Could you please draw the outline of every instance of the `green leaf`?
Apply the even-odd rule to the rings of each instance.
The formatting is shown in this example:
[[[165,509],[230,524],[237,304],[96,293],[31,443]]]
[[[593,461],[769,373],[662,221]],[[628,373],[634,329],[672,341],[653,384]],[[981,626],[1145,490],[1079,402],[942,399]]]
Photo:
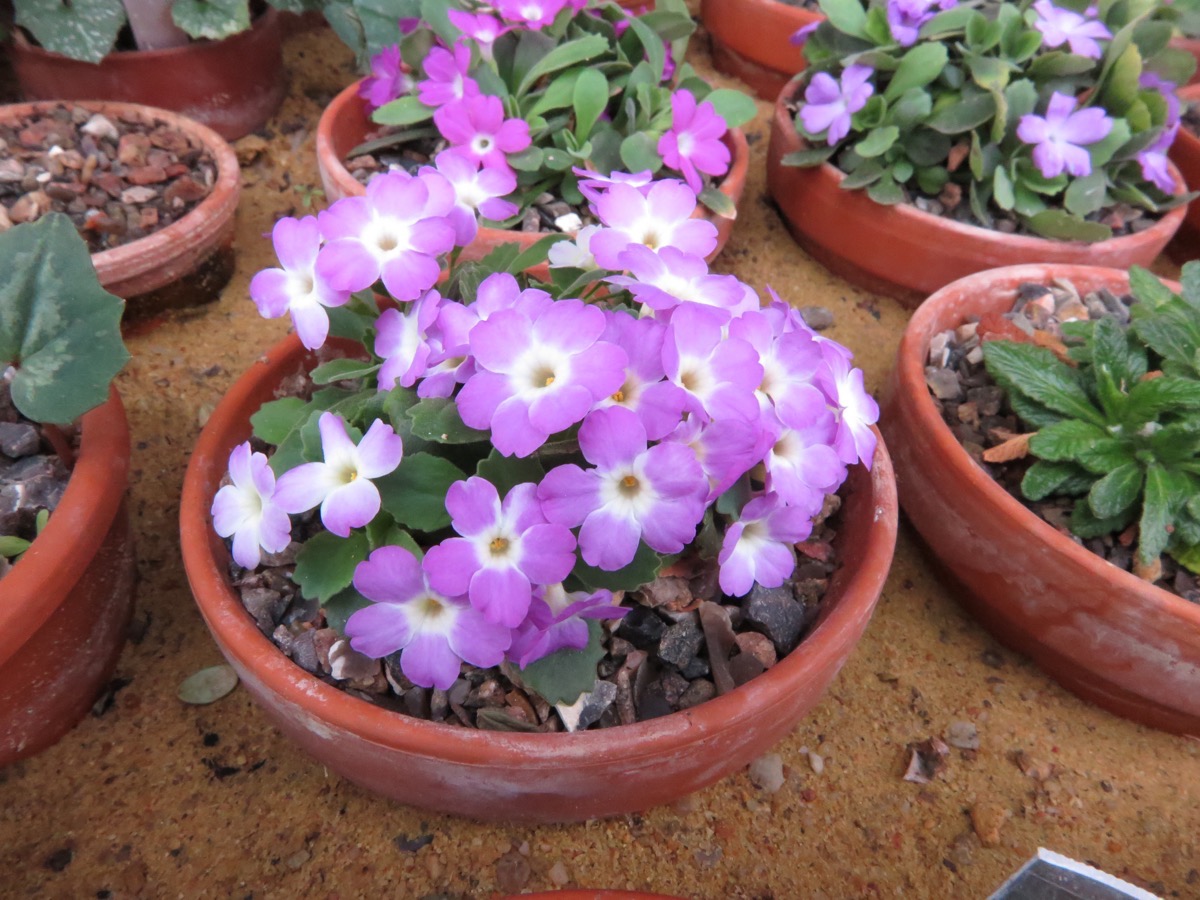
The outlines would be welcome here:
[[[250,28],[250,13],[248,0],[175,0],[171,5],[171,17],[174,23],[191,37],[197,39],[221,40]]]
[[[511,274],[517,275],[548,260],[548,251],[554,245],[565,240],[571,240],[571,236],[564,233],[553,233],[539,239],[516,255],[507,266],[506,271]]]
[[[926,123],[927,127],[945,135],[954,135],[969,131],[992,119],[996,114],[996,105],[994,96],[989,93],[974,93],[937,107]]]
[[[1158,464],[1149,464],[1145,474],[1145,486],[1136,557],[1144,565],[1150,565],[1160,557],[1165,550],[1170,538],[1169,528],[1172,517],[1173,495],[1171,489],[1172,480],[1166,470]]]
[[[1103,106],[1112,116],[1123,116],[1137,100],[1140,88],[1139,79],[1142,69],[1141,55],[1136,45],[1131,43],[1112,63],[1107,72],[1106,79],[1102,93]]]
[[[730,219],[737,219],[737,209],[733,199],[714,186],[710,185],[703,189],[697,198],[703,205],[719,217]]]
[[[0,255],[5,273],[0,280],[0,367],[6,362],[17,367],[11,386],[13,403],[27,418],[44,423],[67,424],[108,399],[109,384],[130,357],[121,340],[120,323],[124,302],[100,287],[87,249],[68,216],[52,212],[32,224],[18,225],[0,234]]]
[[[1030,440],[1030,451],[1040,459],[1050,461],[1076,461],[1097,442],[1107,439],[1109,435],[1105,429],[1095,424],[1075,419],[1069,419],[1040,429]]]
[[[1006,169],[1002,166],[997,166],[993,174],[993,198],[999,208],[1006,210],[1012,210],[1016,202],[1012,181]]]
[[[899,128],[890,125],[873,129],[860,141],[854,147],[855,152],[864,159],[868,159],[880,156],[889,150],[895,143],[899,135]]]
[[[512,168],[521,172],[537,172],[542,169],[544,161],[544,151],[534,144],[517,153],[508,154],[506,158]]]
[[[502,499],[512,488],[521,483],[540,483],[545,474],[545,469],[538,457],[533,455],[524,458],[503,456],[493,447],[489,455],[477,464],[475,474],[489,481],[496,489]]]
[[[380,369],[381,364],[355,359],[344,358],[332,360],[313,369],[309,376],[315,385],[326,385],[335,382],[362,378],[375,373]]]
[[[1200,350],[1200,318],[1188,311],[1187,307],[1177,302],[1159,309],[1154,316],[1141,317],[1135,316],[1132,326],[1139,338],[1163,358],[1189,368],[1194,367],[1197,354]]]
[[[1061,51],[1052,51],[1041,55],[1028,66],[1028,74],[1035,82],[1042,83],[1050,79],[1078,75],[1089,72],[1095,68],[1096,62],[1090,58],[1076,55]]]
[[[896,99],[912,88],[922,88],[936,80],[946,66],[948,59],[946,47],[939,43],[926,43],[916,45],[904,54],[883,95],[885,100],[891,101]]]
[[[1116,468],[1095,483],[1088,494],[1088,502],[1097,518],[1102,519],[1116,517],[1131,507],[1137,500],[1143,484],[1143,470],[1138,464],[1131,462]]]
[[[0,557],[11,559],[19,555],[27,550],[31,546],[31,542],[16,536],[0,535]]]
[[[1082,218],[1098,211],[1104,206],[1107,198],[1107,174],[1103,171],[1096,171],[1090,175],[1073,179],[1064,196],[1064,206],[1073,215]]]
[[[1127,391],[1147,372],[1147,360],[1145,350],[1130,339],[1134,336],[1127,329],[1118,325],[1114,318],[1106,316],[1094,323],[1089,344],[1092,365],[1098,368],[1103,368],[1110,372],[1120,390]]]
[[[399,467],[390,474],[373,480],[381,496],[382,508],[393,517],[400,526],[418,531],[433,532],[448,526],[451,520],[445,504],[446,493],[452,484],[468,477],[458,467],[444,458],[423,452],[418,452],[404,457]]]
[[[887,120],[903,129],[911,127],[928,118],[932,110],[932,98],[928,92],[919,88],[914,88],[907,91],[897,100],[889,106]]]
[[[254,436],[269,444],[278,445],[305,420],[311,411],[307,403],[299,397],[286,397],[266,402],[250,418]]]
[[[1102,475],[1134,459],[1134,450],[1128,440],[1123,440],[1113,437],[1107,437],[1097,441],[1091,446],[1080,451],[1077,455],[1077,461],[1088,471],[1098,475]]]
[[[884,177],[867,188],[867,194],[873,201],[882,205],[894,205],[904,202],[906,198],[903,189],[889,176]]]
[[[662,159],[657,150],[657,141],[655,137],[645,132],[636,132],[623,139],[620,145],[620,158],[630,172],[639,172],[647,170],[657,172],[663,165]]]
[[[1041,404],[1065,415],[1101,426],[1105,424],[1104,418],[1092,404],[1075,371],[1060,361],[1047,349],[1013,341],[995,340],[983,343],[985,364],[988,371],[997,382],[1008,391],[1019,391]]]
[[[594,590],[600,589],[632,591],[655,579],[663,564],[663,558],[643,543],[639,543],[634,559],[627,565],[616,571],[609,571],[589,566],[580,555],[571,575],[587,588]]]
[[[579,72],[574,84],[572,103],[576,119],[574,133],[577,139],[581,141],[586,140],[599,117],[604,112],[609,100],[609,92],[608,81],[599,70],[592,68],[584,68]]]
[[[424,104],[415,96],[404,96],[389,102],[375,110],[371,116],[372,120],[379,124],[391,126],[407,126],[431,120],[435,109]]]
[[[858,0],[820,0],[819,5],[821,10],[834,28],[848,35],[856,37],[865,37],[864,29],[866,18],[865,6]]]
[[[1096,242],[1107,240],[1112,237],[1112,230],[1109,226],[1096,222],[1085,221],[1063,210],[1049,209],[1028,218],[1027,225],[1034,231],[1043,237],[1067,241]]]
[[[367,558],[369,550],[368,540],[365,533],[354,531],[345,539],[326,531],[317,534],[304,543],[298,552],[293,579],[300,587],[304,597],[324,603],[350,585],[357,565]]]
[[[600,35],[588,35],[586,36],[559,44],[543,56],[528,70],[520,81],[515,93],[518,97],[527,94],[529,90],[541,77],[581,63],[600,55],[608,50],[608,41]]]
[[[782,164],[787,166],[806,167],[821,165],[830,159],[837,150],[837,146],[828,146],[811,147],[789,153],[783,156],[781,160]]]
[[[122,0],[73,0],[69,3],[40,0],[14,0],[15,22],[30,31],[42,47],[51,52],[91,63],[97,63],[113,49],[118,35],[127,20]]]
[[[1027,470],[1021,482],[1022,493],[1028,499],[1034,501],[1040,500],[1054,494],[1075,495],[1089,489],[1097,476],[1088,473],[1073,463],[1037,460]]]
[[[1079,537],[1086,539],[1101,537],[1120,533],[1134,520],[1136,508],[1132,507],[1119,515],[1111,518],[1097,518],[1092,512],[1088,503],[1083,501],[1075,503],[1069,523],[1070,531]]]
[[[1010,73],[1010,67],[1005,61],[995,57],[985,56],[969,56],[967,60],[968,67],[971,73],[973,81],[979,86],[991,92],[1003,91],[1007,85]]]
[[[447,398],[424,398],[407,410],[406,414],[411,420],[413,433],[422,439],[443,444],[454,444],[480,442],[488,440],[488,432],[471,428],[463,423],[454,400]]]
[[[1132,266],[1129,270],[1130,287],[1133,294],[1140,303],[1152,309],[1168,303],[1175,297],[1174,292],[1152,273],[1141,266]],[[1184,286],[1186,291],[1189,274],[1193,276],[1200,275],[1200,263],[1190,263],[1184,266],[1183,272]]]
[[[719,89],[711,92],[704,99],[711,104],[724,121],[729,129],[737,128],[754,118],[757,114],[757,107],[753,99],[741,91],[729,89]]]
[[[588,645],[580,650],[564,648],[538,660],[519,670],[522,681],[551,704],[572,704],[584,693],[593,689],[597,676],[597,665],[606,653],[601,641],[602,627],[597,620],[589,620],[588,624]]]
[[[321,604],[324,612],[328,626],[340,634],[345,635],[346,622],[354,612],[371,606],[373,603],[352,587],[348,587]]]

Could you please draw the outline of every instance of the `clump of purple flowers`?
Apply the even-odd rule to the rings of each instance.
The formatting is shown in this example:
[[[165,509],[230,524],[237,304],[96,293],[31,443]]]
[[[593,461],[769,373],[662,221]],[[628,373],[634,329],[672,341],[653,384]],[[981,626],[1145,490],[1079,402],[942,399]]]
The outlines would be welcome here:
[[[661,9],[631,27],[636,15],[602,0],[506,0],[489,9],[451,0],[446,21],[433,25],[419,21],[401,44],[372,49],[371,73],[359,89],[380,124],[402,126],[396,141],[424,141],[443,151],[438,167],[471,168],[475,185],[507,183],[504,194],[488,194],[508,205],[474,203],[475,192],[463,174],[453,179],[461,202],[504,228],[516,223],[537,198],[547,192],[577,207],[585,203],[586,193],[575,170],[583,169],[604,176],[614,171],[646,172],[649,177],[682,179],[698,200],[720,215],[733,215],[732,204],[717,188],[731,167],[731,130],[755,114],[753,101],[736,91],[709,89],[682,60],[683,42],[678,39],[695,26],[682,11]],[[572,216],[559,228],[573,233],[583,224]],[[628,73],[619,79],[603,71]]]
[[[582,650],[601,623],[625,615],[614,591],[649,581],[677,554],[695,553],[701,528],[717,531],[707,557],[726,595],[785,584],[796,563],[795,549],[851,465],[872,463],[878,410],[845,348],[810,331],[796,310],[771,292],[768,303],[735,277],[710,273],[704,260],[716,228],[655,197],[693,196],[682,181],[643,182],[624,173],[593,185],[598,226],[590,236],[602,268],[557,267],[553,288],[527,287],[512,273],[488,268],[513,260],[504,250],[480,262],[451,264],[437,290],[427,286],[464,232],[446,178],[430,167],[414,175],[394,171],[372,201],[342,199],[315,220],[281,220],[273,235],[281,266],[254,298],[264,316],[292,314],[298,334],[327,360],[302,395],[269,402],[254,420],[258,444],[243,443],[230,456],[230,483],[217,493],[212,510],[216,532],[230,540],[234,561],[247,569],[299,538],[298,564],[311,599],[350,606],[344,629],[354,650],[375,658],[399,654],[399,668],[414,684],[447,689],[465,664],[486,667],[509,661],[533,688],[554,693],[538,676],[535,663],[552,654]],[[399,265],[422,289],[387,290],[389,265]],[[360,342],[328,352],[326,334],[357,335]],[[559,295],[571,283],[589,284],[588,299]],[[391,294],[382,310],[372,290]]]
[[[832,163],[845,174],[844,189],[862,189],[881,205],[927,200],[956,221],[1067,240],[1100,241],[1129,226],[1122,209],[1131,205],[1154,216],[1187,200],[1165,155],[1180,122],[1176,85],[1186,83],[1196,64],[1188,53],[1163,45],[1164,23],[1149,16],[1135,17],[1126,6],[1068,8],[1047,0],[1020,5],[994,0],[852,0],[802,39],[808,66],[797,84],[795,126],[806,145],[783,162],[804,167]]]

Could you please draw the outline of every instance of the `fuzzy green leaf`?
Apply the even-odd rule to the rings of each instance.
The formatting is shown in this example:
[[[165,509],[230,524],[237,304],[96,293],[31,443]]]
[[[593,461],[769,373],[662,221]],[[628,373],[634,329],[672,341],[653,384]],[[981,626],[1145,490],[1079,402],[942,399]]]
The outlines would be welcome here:
[[[13,403],[27,418],[44,423],[67,424],[108,399],[109,385],[129,357],[121,340],[120,322],[125,303],[100,287],[87,248],[67,216],[52,212],[32,224],[19,225],[0,234],[0,256],[5,272],[0,281],[0,366],[7,362],[17,368],[11,386]]]
[[[948,102],[944,105],[937,105],[934,112],[926,123],[928,127],[942,134],[953,135],[970,131],[990,120],[996,115],[997,108],[994,96],[989,93],[974,93],[961,98],[954,102]]]
[[[1075,419],[1068,419],[1040,429],[1030,440],[1030,451],[1040,459],[1050,461],[1073,462],[1099,442],[1109,437],[1104,428],[1092,423]]]
[[[783,155],[781,162],[786,166],[809,167],[820,165],[829,160],[833,155],[837,148],[836,146],[823,146],[811,147]]]
[[[118,35],[127,20],[122,0],[71,0],[70,4],[53,0],[14,0],[15,22],[31,32],[41,46],[51,52],[90,63],[97,63],[113,49]]]
[[[996,340],[983,343],[985,364],[992,377],[1008,391],[1019,391],[1039,403],[1067,416],[1100,426],[1105,424],[1104,419],[1092,404],[1075,371],[1060,361],[1047,349],[1017,342]]]
[[[16,536],[4,535],[0,535],[0,557],[11,559],[23,553],[31,546],[31,542]]]
[[[1065,241],[1098,242],[1112,238],[1112,228],[1101,223],[1085,221],[1074,216],[1064,210],[1049,209],[1028,218],[1027,225],[1040,236]]]
[[[609,92],[608,81],[600,71],[591,67],[580,70],[574,80],[571,101],[575,116],[575,125],[574,134],[579,141],[586,140],[599,117],[604,112],[609,100]]]
[[[290,433],[298,427],[311,411],[305,401],[297,397],[284,397],[263,404],[250,418],[254,436],[269,444],[280,445]]]
[[[591,690],[595,684],[598,664],[606,652],[601,642],[602,628],[597,620],[589,620],[588,624],[588,645],[580,650],[565,648],[540,659],[519,670],[522,681],[551,704],[570,704],[576,702],[580,695]]]
[[[327,621],[327,626],[344,635],[347,621],[354,612],[371,606],[373,603],[352,587],[348,587],[321,604]]]
[[[1173,291],[1151,272],[1139,266],[1134,266],[1129,269],[1130,286],[1134,296],[1148,308],[1153,309],[1170,302],[1175,296]],[[1189,272],[1200,275],[1200,266],[1185,266],[1184,271],[1185,280]]]
[[[1022,494],[1029,500],[1036,501],[1055,494],[1075,495],[1087,490],[1096,479],[1095,475],[1089,474],[1073,463],[1036,460],[1026,472],[1021,483]]]
[[[608,41],[600,35],[588,35],[586,36],[559,44],[539,59],[524,75],[517,88],[516,94],[520,96],[526,94],[535,83],[542,77],[587,61],[607,51],[609,46]]]
[[[1145,350],[1132,340],[1132,333],[1118,325],[1113,317],[1104,317],[1095,322],[1089,344],[1092,364],[1098,368],[1103,368],[1110,372],[1118,387],[1128,391],[1147,372],[1147,360]]]
[[[300,587],[304,597],[323,603],[350,586],[357,565],[367,558],[369,550],[368,538],[362,532],[352,531],[349,537],[344,539],[326,531],[317,534],[304,543],[298,552],[293,579]]]
[[[872,130],[854,146],[855,152],[866,160],[883,155],[894,145],[899,135],[899,129],[895,126],[883,126]]]
[[[820,0],[819,5],[821,10],[834,28],[848,35],[859,37],[865,37],[864,29],[866,18],[865,6],[858,0]]]
[[[737,208],[732,198],[715,187],[710,185],[705,187],[697,197],[700,203],[719,217],[729,219],[737,219]]]
[[[947,64],[948,56],[945,45],[938,43],[923,43],[915,46],[904,54],[884,93],[884,99],[890,101],[897,99],[907,91],[913,88],[922,88],[936,80]]]
[[[174,0],[171,6],[171,17],[174,23],[192,38],[201,39],[220,40],[246,30],[250,28],[250,13],[248,0]]]
[[[379,370],[381,364],[368,362],[361,360],[345,358],[332,360],[313,369],[310,376],[315,385],[325,385],[340,381],[358,379],[372,374]]]
[[[399,467],[389,475],[373,480],[381,496],[382,507],[402,527],[419,531],[432,532],[448,526],[451,520],[445,504],[446,493],[452,484],[468,477],[458,467],[444,458],[423,452],[418,452],[404,457]]]
[[[445,444],[473,443],[487,440],[488,432],[471,428],[463,423],[453,400],[448,398],[424,398],[405,411],[412,423],[412,433],[425,440]]]
[[[657,172],[663,165],[662,159],[657,150],[657,140],[651,135],[644,132],[637,132],[626,137],[620,144],[620,158],[630,172],[638,172],[646,170]]]
[[[730,129],[737,128],[754,118],[757,114],[757,107],[753,99],[741,91],[729,89],[719,89],[711,92],[704,99],[713,105],[714,109],[722,118]]]
[[[1112,518],[1098,519],[1092,512],[1088,502],[1080,501],[1075,504],[1069,523],[1070,532],[1084,539],[1096,538],[1118,533],[1124,530],[1135,518],[1136,507],[1132,507],[1124,512]]]
[[[1139,465],[1131,462],[1118,467],[1097,481],[1092,487],[1088,495],[1088,502],[1097,518],[1102,519],[1115,517],[1130,508],[1136,501],[1141,490],[1143,482],[1143,471]]]
[[[375,110],[371,116],[372,120],[379,124],[391,126],[407,126],[431,120],[435,109],[424,104],[415,96],[404,96],[389,102]]]
[[[1064,196],[1064,205],[1069,212],[1078,217],[1085,217],[1101,209],[1105,204],[1107,197],[1107,174],[1102,171],[1096,171],[1090,175],[1074,179],[1069,186]]]
[[[1174,497],[1171,487],[1174,480],[1162,466],[1151,464],[1145,472],[1145,486],[1136,557],[1144,565],[1150,565],[1162,555],[1170,539],[1169,527],[1171,523]]]

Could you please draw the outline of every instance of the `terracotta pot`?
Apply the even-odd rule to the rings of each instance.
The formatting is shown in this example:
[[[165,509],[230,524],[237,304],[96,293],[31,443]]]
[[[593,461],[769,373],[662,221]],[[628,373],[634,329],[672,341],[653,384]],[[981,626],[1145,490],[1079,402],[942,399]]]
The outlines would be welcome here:
[[[915,308],[927,295],[962,277],[991,268],[1034,262],[1105,265],[1125,269],[1134,264],[1149,266],[1178,229],[1185,213],[1182,208],[1171,210],[1147,230],[1094,243],[1060,241],[1028,236],[1013,235],[960,223],[921,211],[910,205],[883,206],[870,199],[865,190],[849,191],[839,188],[844,175],[830,163],[808,169],[782,165],[782,157],[803,147],[787,105],[796,88],[789,84],[779,96],[773,116],[767,164],[767,186],[794,238],[811,256],[834,273],[863,288],[892,296],[908,308]],[[1176,171],[1180,192],[1184,183]]]
[[[370,120],[366,104],[357,94],[359,82],[342,90],[323,112],[318,123],[316,138],[317,160],[326,197],[329,203],[346,196],[362,195],[366,190],[343,164],[350,150],[363,143],[368,133],[376,127]],[[721,191],[736,204],[740,199],[744,188],[749,165],[749,150],[744,133],[739,129],[734,129],[724,139],[732,154],[731,168],[721,186]],[[546,236],[545,232],[528,233],[482,227],[472,244],[464,251],[464,259],[479,259],[500,244],[515,243],[527,247]],[[710,262],[721,251],[731,234],[735,220],[716,216],[698,206],[696,214],[708,217],[718,228],[718,245],[709,258]]]
[[[1169,157],[1180,172],[1186,184],[1193,189],[1200,188],[1200,137],[1188,129],[1185,123],[1180,129],[1169,152]],[[1200,258],[1200,203],[1194,200],[1188,205],[1184,220],[1169,248],[1171,255],[1179,262]],[[1200,83],[1182,88],[1179,93],[1184,103],[1193,106],[1200,102]]]
[[[788,81],[806,67],[802,49],[791,43],[790,38],[799,29],[824,20],[822,14],[774,0],[701,0],[701,20],[711,38],[713,62],[717,70],[740,79],[752,88],[761,99],[774,100]]]
[[[123,51],[111,53],[96,65],[44,50],[31,42],[19,28],[14,28],[9,53],[23,95],[28,100],[107,100],[141,104],[172,110],[206,125],[227,139],[237,139],[262,126],[279,106],[286,91],[286,74],[282,64],[280,16],[274,9],[268,9],[248,30],[220,41],[197,41],[182,47],[150,51]]]
[[[169,124],[206,148],[217,164],[217,180],[211,193],[185,216],[160,231],[118,247],[91,255],[100,282],[106,290],[129,301],[125,315],[127,320],[170,308],[214,300],[233,272],[234,216],[240,194],[240,173],[235,153],[227,143],[211,129],[169,111],[125,103],[90,101],[78,104],[107,116],[121,116]],[[56,102],[10,104],[0,107],[0,123],[12,123],[30,115],[56,107]]]
[[[194,448],[183,486],[181,524],[184,564],[193,593],[215,640],[247,688],[281,730],[324,765],[372,792],[413,805],[482,819],[539,822],[574,821],[644,809],[693,792],[748,764],[783,738],[819,700],[865,628],[886,576],[894,547],[896,510],[891,465],[881,441],[871,473],[857,466],[850,477],[838,539],[843,561],[826,595],[817,624],[799,647],[766,673],[734,691],[692,709],[634,725],[575,734],[511,734],[456,728],[392,713],[333,688],[296,666],[262,635],[228,582],[229,555],[211,527],[209,511],[233,447],[250,435],[249,415],[273,395],[281,381],[313,363],[293,336],[279,344],[236,383],[215,410]]]
[[[129,431],[121,401],[113,389],[108,402],[82,417],[80,446],[66,491],[41,534],[0,583],[0,750],[0,767],[31,755],[55,743],[85,715],[115,667],[133,608],[135,567],[132,533],[125,498],[130,449]]]
[[[1200,608],[1111,565],[1051,527],[996,483],[967,455],[943,421],[923,377],[931,338],[977,315],[1011,310],[1017,287],[1024,282],[1046,283],[1055,278],[1069,278],[1082,293],[1106,286],[1117,294],[1129,291],[1125,272],[1084,266],[1032,265],[998,269],[964,278],[935,293],[918,309],[907,326],[885,394],[882,429],[892,450],[903,509],[938,561],[962,589],[955,595],[1003,644],[1028,655],[1065,688],[1119,715],[1169,731],[1200,735]]]

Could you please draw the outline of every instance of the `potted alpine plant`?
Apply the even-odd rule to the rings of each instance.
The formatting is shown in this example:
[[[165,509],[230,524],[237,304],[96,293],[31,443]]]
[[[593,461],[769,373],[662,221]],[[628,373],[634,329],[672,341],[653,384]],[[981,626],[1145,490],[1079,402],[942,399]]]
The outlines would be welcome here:
[[[768,185],[797,239],[826,265],[853,279],[915,301],[960,276],[996,265],[1031,260],[1127,265],[1150,263],[1178,227],[1187,196],[1165,155],[1179,120],[1175,88],[1190,76],[1195,60],[1168,46],[1173,26],[1154,18],[1155,3],[1107,5],[1099,13],[1038,0],[1032,3],[917,3],[828,0],[821,5],[829,17],[804,43],[809,69],[779,98],[772,130]]]
[[[887,458],[872,426],[877,410],[845,348],[810,331],[793,308],[705,265],[718,229],[661,198],[689,188],[682,182],[629,183],[628,172],[582,180],[598,224],[588,236],[546,239],[526,252],[507,244],[477,263],[458,257],[475,221],[441,171],[428,168],[377,175],[363,197],[342,198],[317,218],[279,220],[273,235],[281,266],[256,275],[250,293],[264,316],[291,316],[297,334],[237,383],[206,425],[186,476],[182,516],[185,564],[196,598],[218,644],[283,730],[326,764],[371,790],[419,805],[486,818],[561,821],[645,808],[715,780],[762,752],[815,703],[865,626],[890,562],[895,516]],[[517,276],[549,254],[551,281],[532,285]]]

